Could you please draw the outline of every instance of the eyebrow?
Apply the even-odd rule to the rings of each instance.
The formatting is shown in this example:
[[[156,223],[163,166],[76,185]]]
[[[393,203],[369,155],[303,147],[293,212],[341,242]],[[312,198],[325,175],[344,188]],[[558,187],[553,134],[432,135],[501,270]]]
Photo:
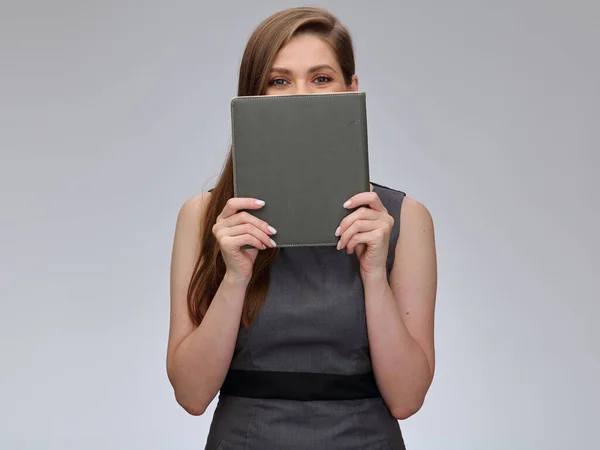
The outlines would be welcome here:
[[[321,64],[323,65],[319,65],[311,67],[308,72],[313,73],[324,70],[330,70],[335,73],[337,73],[337,72],[332,66],[325,64]],[[289,75],[292,73],[289,69],[277,67],[273,67],[270,72],[275,72]]]

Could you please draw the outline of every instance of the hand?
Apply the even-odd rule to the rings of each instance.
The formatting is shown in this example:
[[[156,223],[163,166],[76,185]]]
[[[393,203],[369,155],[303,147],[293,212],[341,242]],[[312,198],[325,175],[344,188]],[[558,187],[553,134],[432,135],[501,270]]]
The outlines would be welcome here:
[[[335,234],[340,237],[337,248],[340,250],[345,248],[348,254],[356,253],[360,263],[361,276],[368,276],[385,274],[390,235],[395,220],[389,214],[376,192],[365,192],[355,195],[344,204],[344,208],[354,208],[361,206],[342,220]]]
[[[270,236],[276,233],[276,230],[263,221],[246,212],[237,212],[243,209],[261,209],[264,205],[264,201],[248,198],[230,198],[226,204],[212,229],[213,234],[216,238],[227,269],[227,273],[239,279],[249,280],[252,275],[253,267],[259,249],[273,248],[277,246]],[[254,247],[253,249],[241,249],[246,245]]]

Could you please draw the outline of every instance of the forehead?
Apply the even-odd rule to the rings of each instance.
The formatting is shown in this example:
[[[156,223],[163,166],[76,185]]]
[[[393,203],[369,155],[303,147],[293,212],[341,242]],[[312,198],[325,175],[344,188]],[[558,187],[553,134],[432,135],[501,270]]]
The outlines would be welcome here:
[[[291,39],[280,51],[277,55],[274,62],[274,66],[287,68],[291,70],[301,70],[315,65],[328,64],[337,67],[336,58],[330,46],[317,36],[310,34],[302,34]]]

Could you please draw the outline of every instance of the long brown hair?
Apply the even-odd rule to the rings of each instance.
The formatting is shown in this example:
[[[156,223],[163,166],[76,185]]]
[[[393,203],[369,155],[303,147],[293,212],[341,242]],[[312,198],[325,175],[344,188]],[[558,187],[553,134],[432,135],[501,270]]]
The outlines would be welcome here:
[[[320,8],[298,7],[283,10],[272,15],[260,23],[251,36],[246,46],[242,59],[239,73],[238,96],[264,95],[267,88],[271,68],[278,53],[290,39],[301,33],[314,33],[330,45],[341,68],[346,84],[350,86],[355,70],[353,46],[350,34],[344,26],[329,12]],[[222,172],[204,212],[201,224],[200,253],[196,261],[187,295],[189,314],[196,325],[200,324],[226,272],[226,267],[217,242],[212,232],[212,228],[227,201],[234,196],[232,155],[230,150]],[[242,317],[242,324],[248,328],[254,320],[259,309],[266,297],[269,281],[269,266],[280,250],[276,248],[260,251],[254,264],[252,278],[248,286]]]

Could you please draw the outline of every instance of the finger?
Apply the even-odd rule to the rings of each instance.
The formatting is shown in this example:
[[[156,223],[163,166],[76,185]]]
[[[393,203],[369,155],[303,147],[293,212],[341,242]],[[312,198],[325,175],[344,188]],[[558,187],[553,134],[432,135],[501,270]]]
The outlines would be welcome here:
[[[262,208],[265,204],[265,202],[259,199],[251,198],[233,197],[228,200],[219,217],[221,219],[225,219],[235,214],[239,211],[244,209],[248,209],[253,210]]]
[[[344,248],[351,240],[355,234],[368,232],[378,228],[382,226],[382,223],[380,221],[370,220],[356,220],[348,229],[343,232],[338,243],[338,249]]]
[[[375,192],[363,192],[353,196],[345,203],[344,203],[343,207],[349,209],[358,207],[362,205],[368,206],[373,209],[377,211],[386,211],[386,210],[377,193]]]
[[[250,246],[256,249],[262,249],[263,251],[266,247],[261,241],[252,235],[248,234],[241,234],[243,235],[231,236],[225,236],[221,241],[221,245],[223,249],[227,251],[236,249],[238,250],[245,246]]]
[[[246,223],[250,223],[259,229],[270,235],[273,235],[277,233],[277,230],[264,221],[245,211],[236,214],[220,221],[219,224],[220,227],[230,227]]]
[[[263,244],[272,248],[276,247],[276,244],[266,233],[250,223],[242,223],[242,224],[224,228],[220,229],[217,233],[217,239],[222,239],[225,237],[232,237],[239,236],[247,234],[251,235],[262,242]]]
[[[376,211],[372,209],[366,208],[361,207],[344,218],[340,223],[339,227],[336,231],[335,235],[339,236],[345,232],[356,220],[378,220],[381,216],[381,212]]]
[[[347,250],[346,248],[348,254],[353,254],[357,246],[361,244],[365,244],[367,246],[372,245],[382,240],[384,236],[385,232],[382,228],[377,228],[368,232],[360,233],[356,233],[350,240],[347,245]]]

